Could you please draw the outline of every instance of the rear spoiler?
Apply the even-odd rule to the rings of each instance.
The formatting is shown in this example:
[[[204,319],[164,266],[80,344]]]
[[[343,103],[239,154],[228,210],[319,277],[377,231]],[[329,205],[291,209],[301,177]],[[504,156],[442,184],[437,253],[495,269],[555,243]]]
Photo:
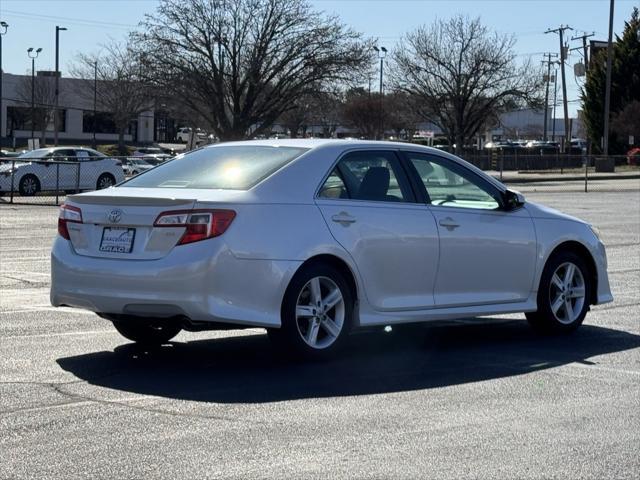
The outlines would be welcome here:
[[[197,199],[185,199],[165,198],[143,197],[111,196],[78,194],[80,195],[68,195],[67,199],[76,204],[87,204],[100,205],[121,206],[125,205],[134,206],[176,206],[193,205]]]

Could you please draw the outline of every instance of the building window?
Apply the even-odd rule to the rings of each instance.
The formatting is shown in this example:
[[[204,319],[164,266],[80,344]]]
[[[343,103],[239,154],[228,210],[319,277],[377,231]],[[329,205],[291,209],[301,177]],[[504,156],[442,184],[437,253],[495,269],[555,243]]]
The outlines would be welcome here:
[[[32,119],[35,119],[33,129],[39,132],[43,130],[43,126],[46,126],[46,131],[54,131],[54,109],[50,107],[35,107],[32,112],[31,107],[7,106],[7,134],[12,136],[14,131],[19,130],[27,131],[32,129]],[[66,109],[58,109],[59,131],[63,132],[66,131]]]
[[[108,112],[96,112],[95,117],[93,111],[84,111],[83,112],[83,133],[94,133],[94,121],[95,123],[95,133],[117,134],[118,132],[116,124],[112,113]],[[135,138],[137,134],[137,119],[133,119],[129,124],[125,130],[124,134],[131,135]]]

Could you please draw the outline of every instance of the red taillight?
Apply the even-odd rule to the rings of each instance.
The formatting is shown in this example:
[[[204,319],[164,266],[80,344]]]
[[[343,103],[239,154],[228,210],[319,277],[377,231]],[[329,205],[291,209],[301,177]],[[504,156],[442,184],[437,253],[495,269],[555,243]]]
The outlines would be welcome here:
[[[185,226],[185,231],[177,245],[181,245],[191,243],[210,238],[216,237],[223,234],[229,227],[236,215],[235,211],[229,210],[219,210],[199,210],[177,211],[169,211],[161,213],[154,222],[154,227],[176,227]]]
[[[70,239],[69,232],[68,233],[67,223],[82,223],[82,213],[80,209],[76,207],[68,205],[62,204],[59,211],[58,226],[58,233],[64,238],[68,240]]]

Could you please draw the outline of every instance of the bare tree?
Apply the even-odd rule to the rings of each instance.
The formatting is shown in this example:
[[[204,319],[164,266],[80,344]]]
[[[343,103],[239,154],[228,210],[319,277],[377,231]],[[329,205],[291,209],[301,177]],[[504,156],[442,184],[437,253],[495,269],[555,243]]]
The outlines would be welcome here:
[[[279,121],[289,132],[292,138],[296,138],[300,135],[304,137],[311,121],[311,117],[313,109],[313,97],[310,95],[303,95],[287,110],[280,116]]]
[[[526,60],[521,66],[517,64],[514,50],[515,40],[513,36],[492,33],[477,20],[460,15],[445,21],[440,19],[429,27],[421,27],[405,36],[392,56],[397,68],[393,74],[393,83],[397,88],[416,95],[420,100],[419,110],[424,119],[437,125],[448,136],[450,143],[456,143],[456,150],[459,154],[467,140],[473,138],[485,123],[485,119],[505,109],[508,104],[518,102],[538,105],[542,83],[542,74]]]
[[[71,74],[85,80],[77,85],[80,85],[78,93],[87,99],[93,100],[95,92],[97,99],[97,111],[111,114],[118,136],[118,149],[125,154],[124,136],[131,122],[137,119],[140,114],[146,110],[150,109],[153,103],[151,91],[144,82],[141,74],[142,66],[137,53],[132,47],[131,43],[113,42],[102,46],[102,51],[94,54],[80,54]],[[94,73],[97,73],[97,87],[94,92]]]
[[[46,142],[46,134],[47,126],[53,121],[55,94],[55,80],[53,77],[37,75],[34,77],[23,77],[19,83],[17,89],[17,96],[25,107],[31,107],[32,97],[32,78],[33,78],[33,100],[34,106],[33,113],[29,111],[28,117],[33,124],[33,130],[40,132],[40,141],[43,146]]]
[[[380,131],[381,120],[380,93],[369,94],[362,89],[355,89],[347,93],[343,111],[343,118],[346,124],[354,128],[361,137],[368,139],[375,139],[378,135]]]
[[[337,91],[319,91],[311,97],[311,105],[310,120],[313,126],[321,128],[322,132],[321,134],[323,138],[332,138],[341,122],[342,118],[343,102],[341,92]]]
[[[420,100],[413,95],[406,94],[406,92],[398,91],[385,96],[384,103],[384,123],[388,129],[392,130],[397,138],[406,137],[407,140],[411,140],[415,134],[422,119],[417,110],[416,106]]]
[[[361,35],[345,27],[337,18],[313,11],[306,0],[160,0],[156,13],[147,16],[133,36],[145,61],[145,72],[156,87],[173,94],[208,121],[209,126],[222,140],[243,138],[251,134],[258,134],[270,127],[298,99],[322,85],[338,82],[358,73],[359,69],[367,66],[371,45],[363,41]]]

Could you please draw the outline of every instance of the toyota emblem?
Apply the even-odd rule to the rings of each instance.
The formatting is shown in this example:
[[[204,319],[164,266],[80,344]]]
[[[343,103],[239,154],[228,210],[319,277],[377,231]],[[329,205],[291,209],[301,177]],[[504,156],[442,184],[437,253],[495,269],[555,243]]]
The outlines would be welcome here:
[[[118,223],[121,221],[123,213],[122,210],[118,209],[113,209],[108,215],[108,220],[112,223]]]

